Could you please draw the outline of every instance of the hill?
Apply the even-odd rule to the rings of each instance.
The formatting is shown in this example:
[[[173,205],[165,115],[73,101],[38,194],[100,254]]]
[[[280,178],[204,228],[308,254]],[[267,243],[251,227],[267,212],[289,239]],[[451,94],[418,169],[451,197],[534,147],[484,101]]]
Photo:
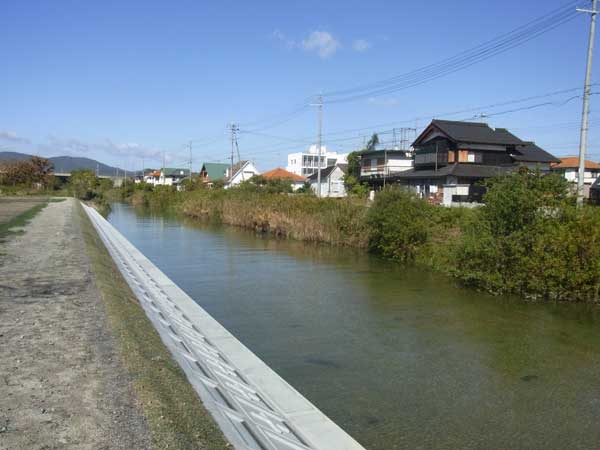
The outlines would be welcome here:
[[[125,172],[122,169],[107,165],[93,159],[82,157],[59,156],[47,158],[54,166],[54,171],[58,173],[69,173],[75,170],[87,169],[95,171],[98,169],[99,175],[114,176],[118,170],[121,175]],[[29,159],[32,155],[15,152],[0,152],[0,161]]]

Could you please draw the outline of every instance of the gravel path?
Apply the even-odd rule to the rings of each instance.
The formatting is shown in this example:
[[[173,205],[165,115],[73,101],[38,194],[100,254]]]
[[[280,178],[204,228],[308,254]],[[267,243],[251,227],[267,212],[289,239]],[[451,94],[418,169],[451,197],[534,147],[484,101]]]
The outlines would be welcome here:
[[[69,199],[59,203],[51,203],[27,225],[25,234],[13,237],[3,244],[4,255],[0,256],[0,449],[13,450],[62,449],[93,450],[122,449],[151,449],[148,427],[135,399],[127,373],[119,361],[114,340],[109,330],[101,297],[93,283],[81,233],[76,201]]]

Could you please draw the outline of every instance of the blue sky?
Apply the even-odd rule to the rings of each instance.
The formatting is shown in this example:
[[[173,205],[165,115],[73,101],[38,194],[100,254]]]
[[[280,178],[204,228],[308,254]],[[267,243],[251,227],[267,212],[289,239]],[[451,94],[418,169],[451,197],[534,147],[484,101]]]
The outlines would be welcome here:
[[[46,156],[66,154],[90,157],[131,170],[140,168],[144,157],[147,166],[159,164],[164,151],[170,164],[183,164],[188,158],[184,145],[192,138],[195,170],[202,160],[226,160],[230,150],[226,124],[239,121],[241,129],[239,144],[242,158],[253,159],[262,170],[285,165],[287,153],[305,148],[317,133],[316,108],[309,108],[278,126],[265,129],[264,119],[288,118],[287,113],[315,94],[360,86],[425,66],[487,41],[565,4],[567,0],[441,1],[415,2],[365,1],[149,1],[48,1],[4,2],[0,19],[0,95],[0,149],[36,153]],[[331,149],[347,152],[361,146],[363,135],[405,125],[425,125],[428,119],[448,112],[582,86],[590,16],[583,15],[523,45],[468,68],[419,86],[386,95],[324,106],[324,142]],[[556,155],[576,154],[578,146],[581,99],[561,103],[579,91],[550,98],[556,104],[487,118],[489,125],[509,128],[523,139],[533,140]],[[591,97],[590,157],[600,161],[600,135],[595,124],[595,108],[600,97]],[[547,98],[499,108],[482,108],[478,114],[487,114],[539,103]],[[472,112],[447,118],[466,119],[478,113]],[[268,136],[249,133],[256,128]]]

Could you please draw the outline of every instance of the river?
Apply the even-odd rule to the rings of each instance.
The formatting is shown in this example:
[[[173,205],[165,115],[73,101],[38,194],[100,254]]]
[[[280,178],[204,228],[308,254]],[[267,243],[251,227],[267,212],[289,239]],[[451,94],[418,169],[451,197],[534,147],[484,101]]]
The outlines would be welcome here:
[[[137,212],[128,205],[114,204],[108,220],[198,303],[292,385],[368,449],[484,450],[531,449],[547,450],[600,449],[600,308],[581,305],[529,304],[514,298],[490,296],[456,286],[451,280],[427,270],[408,268],[354,251],[267,238],[237,228],[208,226],[166,215],[153,215]]]

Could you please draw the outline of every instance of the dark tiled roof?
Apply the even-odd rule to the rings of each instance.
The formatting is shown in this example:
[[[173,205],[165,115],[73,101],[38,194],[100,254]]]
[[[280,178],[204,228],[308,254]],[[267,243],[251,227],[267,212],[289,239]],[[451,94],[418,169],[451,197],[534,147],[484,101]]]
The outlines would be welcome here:
[[[560,159],[557,158],[542,149],[536,145],[532,142],[524,142],[524,145],[519,145],[515,147],[516,153],[512,154],[511,156],[514,160],[522,162],[529,162],[552,163],[559,163]]]
[[[336,167],[339,167],[345,175],[347,172],[347,164],[338,164],[333,166],[329,166],[326,168],[321,169],[321,179],[323,179],[329,176],[333,171]],[[308,177],[309,180],[316,181],[318,177],[318,172],[314,173]]]
[[[521,144],[524,142],[505,129],[501,128],[493,129],[487,123],[468,122],[441,120],[434,119],[430,124],[438,128],[456,142],[461,142],[485,144],[514,145]],[[420,138],[414,142],[419,142]]]
[[[492,166],[472,164],[466,164],[454,163],[454,164],[442,167],[437,170],[419,170],[411,169],[400,173],[393,178],[406,179],[437,178],[441,178],[452,175],[453,176],[468,178],[489,178],[495,176],[504,174],[512,170],[516,169],[516,166]]]
[[[405,156],[406,156],[407,159],[412,159],[412,156],[407,156],[408,152],[404,150],[373,150],[375,151],[364,152],[360,154],[361,157],[378,156],[382,156],[382,158],[386,152],[388,156],[394,155]]]

